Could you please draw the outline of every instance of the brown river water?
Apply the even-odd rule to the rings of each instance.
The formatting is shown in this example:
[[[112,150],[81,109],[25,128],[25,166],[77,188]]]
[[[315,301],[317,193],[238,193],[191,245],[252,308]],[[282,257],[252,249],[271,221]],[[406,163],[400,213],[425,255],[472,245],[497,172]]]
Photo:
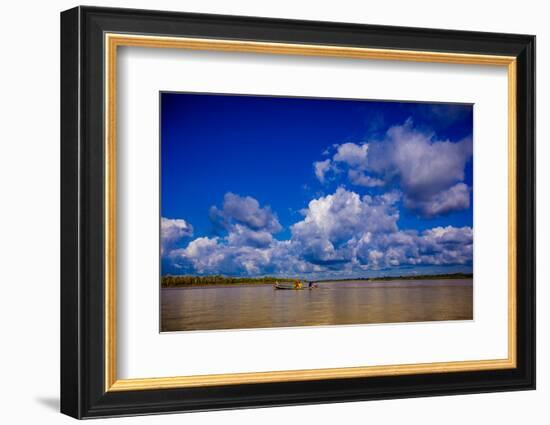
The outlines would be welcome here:
[[[473,288],[472,279],[449,279],[444,280],[404,280],[369,282],[364,281],[324,282],[318,284],[319,288],[311,290],[276,290],[270,285],[242,285],[226,287],[198,287],[161,289],[161,332],[175,331],[264,328],[279,327],[410,322],[426,321],[473,320]]]

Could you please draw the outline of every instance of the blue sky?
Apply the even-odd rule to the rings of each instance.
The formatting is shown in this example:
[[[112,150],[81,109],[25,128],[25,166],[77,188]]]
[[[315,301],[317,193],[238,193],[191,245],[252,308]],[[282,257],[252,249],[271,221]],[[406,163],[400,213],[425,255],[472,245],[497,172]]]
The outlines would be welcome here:
[[[161,254],[162,274],[290,275],[311,278],[349,277],[398,274],[472,271],[472,151],[473,107],[469,105],[367,101],[328,99],[173,93],[161,93]]]

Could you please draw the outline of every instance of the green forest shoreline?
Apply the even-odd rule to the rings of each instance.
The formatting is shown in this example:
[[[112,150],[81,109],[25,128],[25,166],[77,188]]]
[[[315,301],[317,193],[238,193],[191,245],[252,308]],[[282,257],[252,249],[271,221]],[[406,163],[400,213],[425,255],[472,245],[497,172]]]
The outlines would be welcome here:
[[[293,282],[297,280],[304,281],[302,279],[287,277],[274,277],[270,276],[253,278],[241,277],[235,277],[218,275],[208,276],[167,275],[161,277],[161,288],[168,288],[201,287],[208,286],[227,286],[250,285],[272,285],[276,282]],[[364,278],[357,277],[342,279],[330,279],[316,280],[313,282],[327,282],[368,281],[413,280],[431,280],[454,279],[469,279],[473,278],[473,273],[454,273],[450,274],[414,275],[389,276]]]

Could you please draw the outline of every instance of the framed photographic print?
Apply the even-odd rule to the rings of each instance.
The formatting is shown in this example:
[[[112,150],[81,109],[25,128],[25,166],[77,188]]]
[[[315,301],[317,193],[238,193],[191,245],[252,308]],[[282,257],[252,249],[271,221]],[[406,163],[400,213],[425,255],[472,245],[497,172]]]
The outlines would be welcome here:
[[[396,102],[347,99],[160,92],[161,161],[160,250],[161,265],[160,328],[162,332],[202,330],[438,321],[473,319],[473,169],[472,162],[473,104]]]
[[[530,389],[535,388],[535,329],[534,36],[86,7],[78,7],[61,13],[61,159],[62,165],[61,412],[80,418]]]

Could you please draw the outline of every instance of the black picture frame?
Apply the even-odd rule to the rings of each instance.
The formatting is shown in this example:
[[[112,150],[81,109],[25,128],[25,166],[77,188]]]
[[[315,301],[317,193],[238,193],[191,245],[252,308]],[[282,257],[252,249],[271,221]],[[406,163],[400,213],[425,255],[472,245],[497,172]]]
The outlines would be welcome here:
[[[90,7],[77,7],[61,13],[61,412],[76,418],[81,418],[306,404],[535,389],[535,37],[530,35],[504,34],[260,18]],[[105,391],[104,292],[104,191],[105,183],[104,144],[104,36],[106,32],[176,36],[356,47],[515,56],[517,60],[517,366],[512,369],[286,382],[113,392]]]

